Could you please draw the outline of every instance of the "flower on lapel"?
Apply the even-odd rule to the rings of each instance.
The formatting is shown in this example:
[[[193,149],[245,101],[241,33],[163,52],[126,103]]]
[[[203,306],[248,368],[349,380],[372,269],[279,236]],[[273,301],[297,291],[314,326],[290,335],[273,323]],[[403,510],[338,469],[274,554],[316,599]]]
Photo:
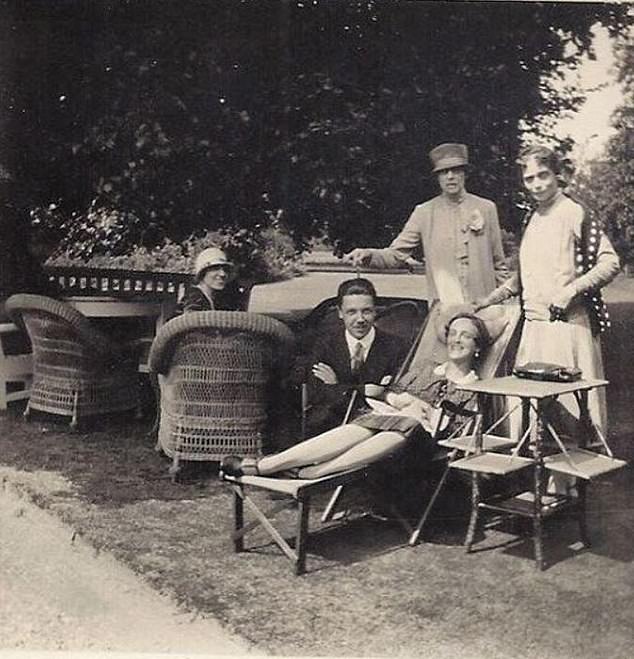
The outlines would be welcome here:
[[[483,217],[480,211],[477,209],[473,211],[473,212],[469,218],[468,225],[468,229],[472,231],[475,234],[479,234],[483,231],[485,222]]]

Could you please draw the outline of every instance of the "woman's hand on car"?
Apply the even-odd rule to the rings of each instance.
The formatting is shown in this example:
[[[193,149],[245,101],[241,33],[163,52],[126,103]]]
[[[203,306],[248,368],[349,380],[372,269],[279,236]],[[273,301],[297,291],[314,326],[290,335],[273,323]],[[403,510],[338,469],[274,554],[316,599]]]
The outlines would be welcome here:
[[[356,248],[348,253],[344,255],[343,260],[350,263],[355,267],[366,265],[370,261],[372,253],[372,250],[368,248]]]

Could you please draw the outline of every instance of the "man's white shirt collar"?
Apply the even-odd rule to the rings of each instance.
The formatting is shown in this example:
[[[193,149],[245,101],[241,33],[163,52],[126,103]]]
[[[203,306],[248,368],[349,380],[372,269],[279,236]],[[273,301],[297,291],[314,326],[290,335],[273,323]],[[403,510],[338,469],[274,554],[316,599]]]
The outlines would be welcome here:
[[[370,349],[374,341],[377,332],[373,326],[368,333],[361,339],[357,339],[350,334],[347,329],[345,332],[345,336],[350,356],[352,356],[358,343],[362,344],[364,353],[363,357],[364,361],[366,360]]]

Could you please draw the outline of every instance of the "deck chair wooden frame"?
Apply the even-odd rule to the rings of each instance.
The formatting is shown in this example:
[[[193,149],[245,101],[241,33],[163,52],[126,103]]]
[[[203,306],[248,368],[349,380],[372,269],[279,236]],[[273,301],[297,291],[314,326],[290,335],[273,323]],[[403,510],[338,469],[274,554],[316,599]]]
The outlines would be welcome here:
[[[244,536],[255,528],[262,527],[278,546],[286,557],[293,562],[295,574],[300,575],[306,571],[306,550],[309,533],[309,519],[312,496],[332,490],[341,491],[344,485],[365,480],[368,475],[368,470],[365,466],[317,479],[287,479],[276,477],[252,476],[234,477],[220,473],[221,479],[232,486],[234,497],[234,529],[231,536],[235,553],[244,552]],[[276,515],[283,510],[297,506],[296,528],[293,548],[276,528],[273,522]],[[278,502],[265,511],[259,506],[250,494],[250,489],[260,489],[285,495],[284,499]],[[351,396],[344,421],[346,423],[353,409],[357,392]],[[245,504],[256,520],[244,524],[244,509]]]
[[[322,523],[334,519],[337,504],[346,486],[356,482],[363,482],[371,473],[371,464],[348,471],[312,480],[254,476],[233,477],[220,473],[221,479],[231,485],[234,495],[234,529],[231,535],[235,552],[244,552],[244,536],[258,526],[265,530],[287,558],[293,562],[295,574],[304,574],[306,567],[306,549],[309,533],[308,522],[312,497],[317,493],[334,491],[321,517]],[[511,317],[506,328],[487,355],[487,374],[492,371],[494,375],[504,360],[508,360],[508,347],[518,328],[519,320],[519,309]],[[276,514],[285,509],[294,506],[297,501],[297,514],[294,547],[289,544],[275,527],[272,521]],[[446,474],[437,486],[432,498],[427,502],[421,518],[415,527],[396,513],[396,518],[407,531],[411,545],[416,543],[427,518],[446,480]],[[268,511],[263,511],[249,494],[249,488],[261,489],[286,495],[286,499],[275,504]],[[472,424],[481,418],[481,412],[467,412],[447,404],[443,410],[444,414],[460,414],[467,419],[467,425],[458,424],[458,432],[465,438],[473,429]],[[430,330],[431,325],[426,319],[399,372],[403,373],[415,356],[424,333]],[[255,517],[254,521],[244,524],[244,509],[245,505]],[[347,423],[354,404],[354,397],[349,404],[343,423]],[[459,453],[448,451],[445,458],[449,461]],[[443,415],[439,416],[437,428],[441,426]]]
[[[245,551],[244,541],[247,534],[258,527],[263,528],[282,552],[293,564],[296,576],[306,572],[306,553],[309,535],[309,519],[312,500],[315,495],[334,490],[334,493],[322,517],[322,522],[330,521],[337,501],[345,486],[365,481],[371,473],[371,465],[316,479],[306,479],[254,476],[235,477],[221,474],[221,479],[231,485],[233,491],[234,527],[231,535],[234,551],[240,553]],[[283,510],[297,506],[294,540],[292,546],[274,525],[275,516]],[[251,491],[257,489],[281,494],[286,497],[265,510],[251,495]],[[464,414],[463,410],[446,406],[439,418],[437,428],[442,426],[444,415]],[[396,517],[408,534],[413,534],[416,530],[395,510]],[[245,524],[245,505],[255,519]],[[477,414],[469,412],[466,415],[470,422]]]
[[[245,552],[244,541],[246,534],[258,527],[263,528],[286,556],[293,563],[295,575],[302,575],[306,570],[306,551],[309,534],[309,517],[312,498],[319,493],[341,487],[345,484],[365,479],[367,475],[367,468],[359,468],[316,479],[307,480],[303,479],[253,476],[234,477],[222,474],[221,478],[233,488],[234,510],[234,529],[231,536],[235,553]],[[293,546],[286,540],[274,525],[273,521],[279,511],[297,506],[297,513]],[[265,511],[250,494],[251,489],[260,489],[285,495],[285,499],[279,501]],[[256,519],[245,524],[244,519],[244,509],[245,505]]]

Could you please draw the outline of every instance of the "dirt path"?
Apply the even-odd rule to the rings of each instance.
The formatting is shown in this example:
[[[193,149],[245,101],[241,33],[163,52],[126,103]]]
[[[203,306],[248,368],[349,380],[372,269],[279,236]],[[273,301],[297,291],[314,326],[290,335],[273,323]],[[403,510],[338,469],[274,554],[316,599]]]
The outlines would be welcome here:
[[[158,594],[110,556],[99,554],[78,538],[71,542],[73,531],[49,514],[21,498],[8,486],[0,492],[0,654],[5,650],[79,651],[162,652],[224,654],[243,654],[250,651],[246,644],[228,636],[213,619],[192,619],[192,615],[179,612],[172,600]]]

